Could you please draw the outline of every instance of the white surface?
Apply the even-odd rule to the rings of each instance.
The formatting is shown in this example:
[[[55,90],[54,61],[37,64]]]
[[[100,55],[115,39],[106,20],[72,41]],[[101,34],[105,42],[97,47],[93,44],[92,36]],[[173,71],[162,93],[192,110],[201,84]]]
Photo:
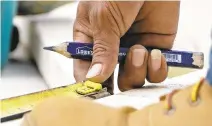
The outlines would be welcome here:
[[[96,100],[96,102],[106,105],[115,107],[128,106],[134,107],[138,109],[140,109],[151,104],[155,103],[159,101],[159,97],[165,94],[169,93],[174,89],[182,89],[188,86],[192,85],[196,82],[199,81],[200,78],[205,76],[207,71],[208,70],[202,69],[204,70],[200,70],[184,75],[180,76],[165,80],[163,83],[157,84],[148,84],[144,85],[144,88],[139,89],[135,89],[124,92],[121,92],[115,95],[111,96]],[[193,79],[188,79],[188,78],[192,78]]]
[[[0,88],[0,99],[21,95],[25,94],[42,90],[47,89],[47,86],[44,81],[42,77],[37,70],[32,64],[26,62],[20,63],[13,63],[9,62],[3,70],[2,73]]]
[[[73,60],[65,57],[56,53],[44,50],[43,49],[44,46],[56,45],[62,42],[69,41],[73,40],[72,39],[72,30],[71,30],[73,22],[64,21],[58,22],[59,21],[55,22],[51,21],[53,22],[37,22],[36,25],[35,30],[40,39],[35,39],[33,44],[32,43],[33,50],[32,48],[33,55],[38,65],[40,71],[45,80],[49,86],[50,87],[58,87],[58,86],[70,84],[75,82],[75,80],[73,77]],[[39,43],[35,43],[35,42],[37,42]]]
[[[18,119],[16,120],[10,121],[8,122],[0,123],[0,126],[20,126],[22,122],[21,123],[22,119]]]

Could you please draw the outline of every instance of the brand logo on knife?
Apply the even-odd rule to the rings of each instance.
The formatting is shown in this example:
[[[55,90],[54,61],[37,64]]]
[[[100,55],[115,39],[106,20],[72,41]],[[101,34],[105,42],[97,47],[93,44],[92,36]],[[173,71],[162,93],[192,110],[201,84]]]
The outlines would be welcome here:
[[[76,48],[76,54],[83,55],[92,55],[93,51],[92,52],[92,48],[85,46],[81,47]]]

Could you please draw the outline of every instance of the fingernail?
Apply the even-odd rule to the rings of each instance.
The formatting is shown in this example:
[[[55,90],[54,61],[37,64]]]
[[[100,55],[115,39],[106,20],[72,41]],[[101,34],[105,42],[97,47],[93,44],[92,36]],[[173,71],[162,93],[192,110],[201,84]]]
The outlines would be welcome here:
[[[102,70],[102,64],[94,64],[88,72],[86,76],[86,78],[91,78],[96,76],[100,74]]]
[[[151,57],[152,69],[156,71],[156,70],[160,69],[161,65],[161,51],[157,49],[153,49],[151,52]]]
[[[144,60],[145,56],[145,50],[143,49],[134,49],[132,55],[132,64],[137,67],[138,67],[142,65],[143,65]]]

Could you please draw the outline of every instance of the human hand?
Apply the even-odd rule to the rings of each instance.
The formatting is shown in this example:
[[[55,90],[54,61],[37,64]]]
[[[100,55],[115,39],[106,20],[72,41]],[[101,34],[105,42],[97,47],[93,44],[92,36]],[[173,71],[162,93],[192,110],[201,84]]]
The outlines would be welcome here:
[[[156,83],[162,82],[167,76],[167,66],[166,61],[160,50],[155,49],[150,52],[147,51],[145,47],[150,47],[171,49],[176,35],[179,15],[179,8],[180,4],[179,1],[173,2],[174,1],[155,2],[149,1],[145,2],[141,1],[137,2],[100,1],[98,2],[84,1],[79,3],[78,8],[77,15],[74,26],[74,41],[94,44],[93,51],[93,57],[92,62],[80,60],[81,59],[74,59],[74,76],[77,82],[87,79],[95,82],[104,83],[112,90],[113,86],[113,73],[118,61],[119,46],[130,48],[124,63],[120,63],[119,67],[118,84],[120,90],[123,91],[143,86],[146,78],[149,82]]]

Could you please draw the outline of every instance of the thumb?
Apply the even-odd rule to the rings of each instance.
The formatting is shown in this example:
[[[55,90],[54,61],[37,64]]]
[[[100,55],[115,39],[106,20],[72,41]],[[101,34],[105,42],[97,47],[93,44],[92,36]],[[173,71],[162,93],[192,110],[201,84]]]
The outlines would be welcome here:
[[[118,63],[118,55],[119,51],[120,37],[124,35],[131,25],[136,17],[142,5],[142,2],[109,2],[104,1],[100,2],[95,2],[91,9],[89,13],[89,18],[94,42],[93,51],[93,57],[91,65],[88,72],[86,76],[86,78],[92,81],[101,83],[108,79],[112,74],[113,73],[117,63]],[[131,11],[126,11],[127,7],[132,7]]]
[[[119,41],[120,40],[113,35],[115,39],[114,40],[111,34],[110,36],[104,35],[106,36],[102,36],[101,40],[96,40],[94,41],[93,52],[93,57],[91,65],[88,72],[86,76],[87,79],[92,81],[101,83],[107,80],[112,74],[113,73],[117,63],[118,63],[119,42]],[[109,38],[111,39],[108,39]]]

